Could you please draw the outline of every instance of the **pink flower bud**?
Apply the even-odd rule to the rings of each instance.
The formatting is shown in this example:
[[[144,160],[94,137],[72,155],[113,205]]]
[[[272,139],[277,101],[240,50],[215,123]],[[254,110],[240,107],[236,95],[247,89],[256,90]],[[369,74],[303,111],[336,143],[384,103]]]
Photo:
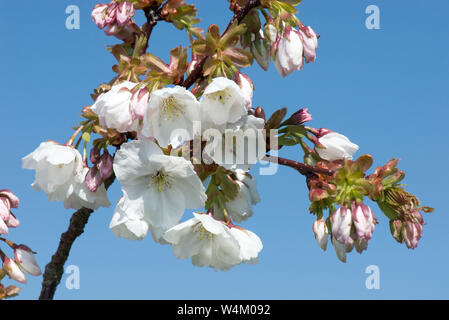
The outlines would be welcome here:
[[[275,41],[272,46],[272,52],[274,64],[279,73],[284,77],[296,70],[300,70],[303,65],[303,44],[298,31],[288,26],[285,30],[284,35]]]
[[[415,211],[411,213],[412,219],[402,223],[402,232],[403,240],[408,248],[413,249],[417,247],[418,243],[422,236],[423,230],[423,226],[424,222],[422,216],[419,211]]]
[[[7,225],[4,221],[4,220],[0,218],[0,234],[2,234],[7,235],[9,230],[8,231],[8,227]]]
[[[319,246],[324,250],[326,250],[328,241],[328,231],[327,226],[324,220],[322,219],[318,219],[320,220],[316,220],[313,224],[313,229],[312,227],[315,237],[315,238]]]
[[[118,5],[117,10],[116,16],[117,22],[120,26],[125,26],[135,14],[133,4],[127,1],[123,1],[125,2],[122,2]]]
[[[113,171],[113,158],[105,149],[105,151],[101,157],[97,165],[98,169],[99,169],[100,177],[104,180],[110,177]]]
[[[138,91],[134,93],[132,97],[131,102],[132,113],[133,119],[136,119],[143,120],[144,116],[146,112],[150,95],[149,90],[145,87],[141,87]]]
[[[100,149],[96,147],[93,147],[90,152],[90,160],[92,164],[96,164],[98,161],[100,157]]]
[[[8,199],[10,204],[10,208],[17,208],[19,204],[19,198],[13,194],[10,190],[6,189],[2,189],[4,190],[0,190],[0,198],[6,198]]]
[[[352,217],[350,209],[345,207],[346,206],[342,206],[334,212],[331,218],[332,220],[332,236],[338,241],[344,244],[348,244],[353,242],[353,239],[351,237]]]
[[[18,245],[14,251],[15,259],[20,266],[22,270],[23,270],[31,275],[35,276],[39,276],[42,273],[40,268],[35,258],[32,250],[28,247],[24,245]]]
[[[287,124],[290,125],[299,125],[312,120],[312,116],[308,113],[308,108],[302,108],[294,113],[287,121]]]
[[[92,192],[96,192],[96,191],[98,188],[102,181],[99,170],[98,170],[96,166],[95,166],[91,168],[90,168],[86,175],[85,179],[85,183],[88,189]]]
[[[91,15],[92,19],[92,20],[98,27],[98,28],[102,29],[105,27],[106,23],[105,17],[106,13],[105,12],[108,6],[105,4],[97,4],[94,8]]]
[[[355,228],[356,233],[358,238],[366,241],[367,243],[371,239],[375,226],[376,222],[372,211],[369,206],[362,204],[354,204],[350,207],[352,207],[352,217]]]
[[[317,36],[314,30],[309,26],[300,26],[299,29],[299,33],[303,43],[304,53],[304,55],[306,63],[313,62],[315,62],[316,58],[316,50],[318,46],[318,41]]]
[[[107,6],[105,14],[105,21],[106,25],[110,26],[116,22],[116,18],[118,3],[116,2],[110,2]]]
[[[26,283],[26,277],[14,260],[10,258],[5,256],[3,262],[3,270],[8,274],[10,278],[21,283]]]

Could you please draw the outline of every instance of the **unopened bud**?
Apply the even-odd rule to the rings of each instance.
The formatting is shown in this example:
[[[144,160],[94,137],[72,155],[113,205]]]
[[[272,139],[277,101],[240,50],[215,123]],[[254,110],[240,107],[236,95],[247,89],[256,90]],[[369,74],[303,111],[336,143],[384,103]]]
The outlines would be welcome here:
[[[95,165],[94,167],[90,168],[86,175],[85,179],[85,183],[88,189],[92,192],[96,192],[96,191],[101,183],[102,181],[99,171]]]
[[[131,19],[134,15],[135,11],[134,10],[133,4],[127,1],[123,1],[125,2],[122,2],[118,5],[117,10],[116,16],[117,22],[120,26],[125,26]]]
[[[312,117],[308,111],[308,108],[303,108],[292,114],[292,115],[286,122],[287,125],[299,125],[312,120]]]
[[[105,151],[101,157],[97,165],[101,178],[104,180],[110,177],[113,171],[113,158],[105,149]]]
[[[93,147],[90,152],[90,160],[92,164],[96,164],[100,158],[100,149],[96,147]]]
[[[264,121],[266,120],[266,116],[264,111],[262,107],[257,107],[254,112],[254,116],[257,118],[263,119]]]

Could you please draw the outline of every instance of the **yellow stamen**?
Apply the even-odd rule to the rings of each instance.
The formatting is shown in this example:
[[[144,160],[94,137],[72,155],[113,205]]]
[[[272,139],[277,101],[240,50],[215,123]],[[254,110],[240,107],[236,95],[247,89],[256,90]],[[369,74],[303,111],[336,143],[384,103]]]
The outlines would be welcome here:
[[[164,100],[162,104],[162,107],[160,112],[160,116],[162,119],[162,116],[166,120],[170,120],[177,117],[181,114],[185,113],[184,109],[184,105],[180,102],[173,96],[170,96]]]

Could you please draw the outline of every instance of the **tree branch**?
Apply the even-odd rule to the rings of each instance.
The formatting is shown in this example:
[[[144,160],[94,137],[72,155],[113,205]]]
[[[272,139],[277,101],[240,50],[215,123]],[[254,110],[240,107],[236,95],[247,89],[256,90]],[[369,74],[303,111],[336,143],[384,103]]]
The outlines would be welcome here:
[[[145,16],[147,20],[146,35],[146,41],[145,45],[142,49],[142,50],[141,54],[145,54],[148,47],[150,37],[154,27],[157,23],[159,20],[163,20],[160,14],[160,10],[161,9],[156,6],[150,6],[152,7],[145,8],[144,11]]]
[[[249,0],[245,6],[241,8],[236,12],[223,33],[222,36],[226,33],[236,20],[239,24],[251,10],[260,5],[260,0]],[[208,56],[204,56],[198,63],[198,64],[186,79],[183,83],[182,86],[188,89],[200,78],[205,64]]]
[[[74,242],[84,231],[84,229],[93,210],[83,207],[72,215],[67,231],[62,234],[60,240],[57,250],[50,261],[46,266],[45,271],[43,275],[43,279],[41,291],[39,298],[39,300],[52,300],[54,296],[57,287],[60,281],[64,271],[64,265],[68,258],[72,246]],[[114,181],[115,176],[113,175],[104,182],[107,190]]]
[[[322,174],[330,176],[334,174],[334,171],[327,169],[308,165],[292,160],[289,159],[272,156],[267,156],[263,159],[265,160],[274,163],[276,163],[293,168],[303,175],[316,174]]]

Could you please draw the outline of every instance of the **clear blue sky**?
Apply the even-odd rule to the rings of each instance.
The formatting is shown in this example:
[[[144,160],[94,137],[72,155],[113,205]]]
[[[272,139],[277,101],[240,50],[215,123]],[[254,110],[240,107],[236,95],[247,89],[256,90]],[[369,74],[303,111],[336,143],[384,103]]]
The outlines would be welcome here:
[[[304,69],[282,80],[271,63],[268,74],[256,67],[246,70],[256,84],[254,105],[262,105],[269,113],[284,105],[292,112],[301,107],[308,107],[314,118],[313,127],[329,127],[346,135],[361,147],[358,155],[371,152],[378,166],[393,157],[401,157],[400,167],[407,172],[408,191],[418,194],[424,205],[435,206],[436,212],[425,215],[424,237],[414,252],[397,243],[389,233],[388,221],[377,208],[374,212],[380,221],[367,252],[349,254],[346,265],[337,259],[332,246],[324,253],[315,242],[312,231],[313,217],[308,214],[307,192],[303,177],[288,168],[281,168],[277,175],[258,177],[262,202],[255,207],[255,216],[242,225],[260,235],[264,245],[258,265],[241,265],[225,273],[192,266],[189,260],[180,261],[174,258],[170,247],[157,244],[150,238],[138,242],[116,239],[108,228],[113,208],[99,210],[92,215],[85,232],[76,242],[66,265],[79,265],[81,276],[80,290],[67,290],[64,276],[55,298],[60,299],[241,299],[332,299],[449,298],[448,211],[446,188],[448,151],[449,143],[447,131],[449,93],[448,88],[449,57],[448,52],[449,3],[445,1],[366,0],[348,1],[304,1],[299,7],[301,21],[314,27],[320,35],[317,63],[306,65]],[[78,122],[81,107],[92,103],[89,95],[97,85],[112,78],[113,57],[105,51],[105,45],[115,43],[90,21],[90,12],[96,1],[74,0],[16,2],[1,0],[0,5],[0,71],[0,133],[2,150],[0,160],[0,188],[12,189],[21,199],[20,207],[15,212],[23,225],[10,232],[10,239],[27,244],[38,252],[37,259],[43,270],[56,248],[60,235],[66,228],[72,212],[64,209],[61,203],[49,203],[44,193],[31,190],[34,172],[21,169],[21,158],[36,148],[42,140],[51,139],[64,143],[72,132],[71,127]],[[167,59],[170,48],[186,41],[185,34],[161,22],[154,30],[150,46],[152,52]],[[214,22],[224,28],[231,15],[224,0],[197,0],[200,15],[205,18],[202,27]],[[81,9],[81,29],[72,31],[65,29],[66,7],[73,3]],[[365,8],[371,4],[379,6],[381,14],[381,30],[365,29]],[[380,290],[365,289],[365,268],[376,264],[380,269]],[[33,299],[38,297],[42,278],[30,277],[19,298]],[[120,193],[119,184],[111,187],[110,198],[114,204]],[[299,156],[293,149],[284,155]]]

